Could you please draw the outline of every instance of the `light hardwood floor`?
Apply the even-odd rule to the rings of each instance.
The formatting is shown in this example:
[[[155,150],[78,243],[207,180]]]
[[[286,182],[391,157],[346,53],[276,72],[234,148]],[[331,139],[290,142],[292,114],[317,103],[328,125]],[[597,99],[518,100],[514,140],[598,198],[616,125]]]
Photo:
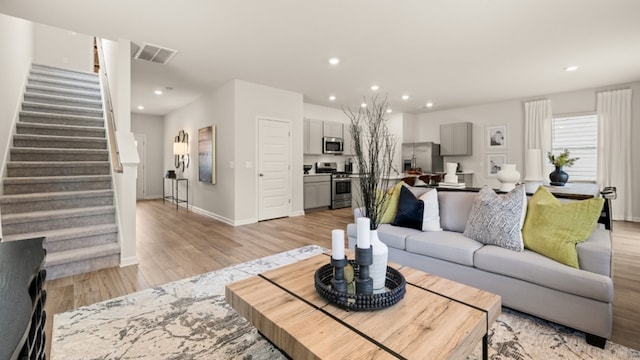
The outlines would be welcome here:
[[[331,229],[344,229],[353,219],[350,208],[313,212],[304,216],[278,219],[236,227],[181,209],[177,211],[169,204],[163,204],[162,200],[138,201],[137,208],[137,245],[138,265],[121,268],[113,268],[47,282],[47,354],[49,355],[54,314],[139,291],[148,288],[244,262],[253,259],[312,244],[331,248]],[[640,310],[637,305],[640,301],[640,223],[615,222],[613,234],[614,262],[614,327],[612,341],[640,350]]]

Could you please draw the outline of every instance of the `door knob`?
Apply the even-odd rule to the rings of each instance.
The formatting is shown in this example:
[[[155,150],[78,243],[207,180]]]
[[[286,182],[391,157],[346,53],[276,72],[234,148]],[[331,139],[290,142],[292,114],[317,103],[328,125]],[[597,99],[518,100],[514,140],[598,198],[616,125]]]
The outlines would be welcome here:
[[[265,175],[263,173],[259,173],[259,176],[262,177]]]

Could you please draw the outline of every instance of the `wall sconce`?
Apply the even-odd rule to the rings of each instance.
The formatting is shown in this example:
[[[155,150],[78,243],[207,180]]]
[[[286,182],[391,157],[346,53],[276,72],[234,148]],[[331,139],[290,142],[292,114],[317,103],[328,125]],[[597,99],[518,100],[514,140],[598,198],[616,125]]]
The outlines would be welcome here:
[[[175,164],[176,168],[182,167],[182,171],[189,166],[189,151],[188,146],[189,138],[187,133],[181,130],[178,135],[174,138],[173,151],[175,158]]]

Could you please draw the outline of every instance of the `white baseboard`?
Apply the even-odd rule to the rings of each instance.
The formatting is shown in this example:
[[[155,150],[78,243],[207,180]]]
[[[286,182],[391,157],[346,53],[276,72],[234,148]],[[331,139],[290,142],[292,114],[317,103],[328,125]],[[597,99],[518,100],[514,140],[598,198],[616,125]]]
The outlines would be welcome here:
[[[301,211],[292,212],[290,215],[291,217],[300,216],[304,216],[305,214],[305,213],[303,210]]]
[[[135,256],[131,256],[133,257],[121,258],[120,265],[120,267],[125,267],[133,265],[137,265],[139,262],[137,257]]]
[[[144,199],[147,200],[157,199],[161,199],[164,197],[161,194],[159,195],[153,195],[145,196]]]
[[[234,221],[225,217],[219,215],[203,209],[190,205],[189,208],[190,209],[195,213],[206,216],[230,225],[235,226]],[[185,207],[185,203],[182,203],[179,205]]]

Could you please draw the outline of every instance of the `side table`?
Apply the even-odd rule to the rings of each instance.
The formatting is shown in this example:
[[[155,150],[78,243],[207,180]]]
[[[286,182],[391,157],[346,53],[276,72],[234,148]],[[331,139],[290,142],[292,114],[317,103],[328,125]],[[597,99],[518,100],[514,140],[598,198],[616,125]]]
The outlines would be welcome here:
[[[171,178],[163,177],[163,205],[166,199],[176,203],[176,210],[178,210],[179,203],[186,203],[186,208],[188,212],[189,183],[187,178]],[[179,185],[181,181],[184,181],[186,185],[186,199],[179,199]],[[171,180],[171,196],[167,195],[165,190],[166,180]]]

